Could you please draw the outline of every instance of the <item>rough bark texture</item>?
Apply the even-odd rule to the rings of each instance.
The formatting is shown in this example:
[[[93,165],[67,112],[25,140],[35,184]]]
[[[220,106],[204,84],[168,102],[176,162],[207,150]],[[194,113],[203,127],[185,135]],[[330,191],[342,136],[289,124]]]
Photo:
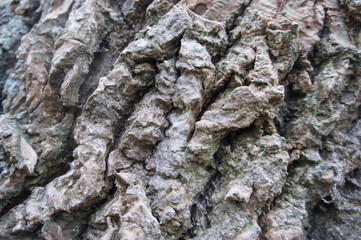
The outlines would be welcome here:
[[[167,239],[230,240],[361,239],[361,0],[181,0],[2,0],[0,4],[0,77],[3,111],[0,117],[0,239],[116,239],[135,240]]]

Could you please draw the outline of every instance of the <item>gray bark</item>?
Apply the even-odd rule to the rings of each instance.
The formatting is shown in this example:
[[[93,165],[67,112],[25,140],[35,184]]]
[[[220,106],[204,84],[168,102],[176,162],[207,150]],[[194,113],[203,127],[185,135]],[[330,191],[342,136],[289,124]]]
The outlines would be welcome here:
[[[0,84],[3,112],[0,117],[0,239],[124,239],[128,240],[159,239],[240,240],[361,239],[361,48],[361,2],[357,0],[228,0],[224,1],[190,0],[173,1],[163,0],[5,0],[0,3]]]

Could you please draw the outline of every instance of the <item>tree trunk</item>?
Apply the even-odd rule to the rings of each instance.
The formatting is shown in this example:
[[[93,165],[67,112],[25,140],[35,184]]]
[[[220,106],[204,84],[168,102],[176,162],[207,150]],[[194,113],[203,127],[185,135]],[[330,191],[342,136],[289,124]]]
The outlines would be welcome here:
[[[0,4],[0,77],[3,111],[0,117],[0,239],[123,239],[127,240],[176,239],[223,240],[361,239],[361,48],[361,2],[357,0],[181,0],[3,0]]]

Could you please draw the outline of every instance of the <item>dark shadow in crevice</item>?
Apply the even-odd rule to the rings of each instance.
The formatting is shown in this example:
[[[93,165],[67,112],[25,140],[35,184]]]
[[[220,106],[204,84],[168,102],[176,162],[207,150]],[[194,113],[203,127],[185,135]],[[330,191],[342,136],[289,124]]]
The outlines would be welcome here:
[[[206,169],[211,175],[204,187],[202,191],[194,198],[194,204],[191,206],[190,211],[191,215],[190,219],[193,227],[183,234],[178,240],[183,240],[193,238],[197,236],[197,232],[198,228],[207,228],[205,229],[211,228],[211,222],[209,216],[212,211],[212,207],[208,203],[222,176],[221,172],[218,170],[222,160],[220,154],[219,155],[220,149],[214,155],[215,167],[209,166]],[[205,220],[205,227],[199,220],[203,219]]]
[[[84,222],[81,229],[77,235],[77,239],[84,239],[84,236],[83,236],[90,226],[90,219],[94,213],[95,213],[103,206],[109,201],[114,198],[115,194],[117,191],[117,189],[114,178],[112,178],[108,181],[113,184],[112,185],[110,189],[108,191],[105,198],[100,200],[97,202],[88,207],[83,209],[80,209],[76,212],[84,212],[86,216]]]
[[[327,226],[324,224],[326,220],[330,220],[334,219],[335,215],[336,208],[331,196],[327,196],[323,198],[322,198],[312,207],[308,211],[308,213],[309,223],[305,225],[305,229],[304,229],[307,236],[307,239],[324,239],[321,237],[326,237],[327,230]]]
[[[196,14],[201,16],[206,12],[208,8],[206,4],[202,3],[197,4],[193,9],[192,7],[191,11],[195,13],[196,13]]]
[[[0,213],[0,217],[6,214],[7,213],[14,207],[21,204],[27,200],[31,194],[31,192],[32,191],[27,190],[23,191],[15,197],[7,201],[8,203],[3,209]]]

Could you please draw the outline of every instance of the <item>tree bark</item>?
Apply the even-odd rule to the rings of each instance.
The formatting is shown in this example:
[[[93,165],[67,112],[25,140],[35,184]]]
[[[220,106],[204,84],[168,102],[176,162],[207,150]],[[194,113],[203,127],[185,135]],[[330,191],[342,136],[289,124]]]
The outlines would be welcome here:
[[[171,239],[228,240],[361,239],[361,127],[361,2],[357,0],[229,0],[225,1],[189,0],[174,1],[164,0],[7,0],[0,2],[0,84],[3,112],[0,117],[0,239],[120,239],[131,240]]]

